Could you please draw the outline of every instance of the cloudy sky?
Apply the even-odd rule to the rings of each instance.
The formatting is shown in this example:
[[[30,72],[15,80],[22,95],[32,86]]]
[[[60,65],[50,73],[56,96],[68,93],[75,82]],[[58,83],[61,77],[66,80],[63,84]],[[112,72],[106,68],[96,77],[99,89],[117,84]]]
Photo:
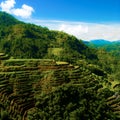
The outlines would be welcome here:
[[[39,25],[48,27],[49,29],[56,30],[64,31],[68,33],[76,36],[77,38],[85,40],[102,39],[113,41],[118,40],[120,40],[120,0],[0,0],[0,11],[6,11],[6,12],[11,14],[20,20],[27,22],[33,23]]]

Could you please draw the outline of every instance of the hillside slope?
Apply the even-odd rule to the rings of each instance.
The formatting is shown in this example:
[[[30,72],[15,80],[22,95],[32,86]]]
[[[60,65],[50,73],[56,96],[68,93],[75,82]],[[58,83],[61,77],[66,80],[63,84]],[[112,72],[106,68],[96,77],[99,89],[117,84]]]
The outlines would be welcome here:
[[[9,26],[14,25],[19,23],[21,21],[19,21],[9,14],[8,14],[4,12],[0,12],[0,26],[4,27],[5,26]],[[9,20],[9,21],[8,22],[8,20]]]
[[[93,119],[97,120],[104,119],[110,119],[114,120],[119,119],[120,115],[120,110],[118,106],[120,102],[119,98],[119,93],[111,91],[109,88],[111,83],[108,80],[107,74],[103,71],[98,68],[94,67],[90,64],[86,66],[82,63],[81,65],[77,66],[72,65],[66,62],[58,62],[51,59],[8,59],[5,55],[1,54],[1,58],[7,58],[1,60],[0,67],[0,102],[1,118],[5,118],[8,119],[8,117],[14,120],[32,120],[36,119],[39,120],[43,119],[47,120],[56,119],[64,120],[68,119],[69,120],[74,119],[76,120],[81,118],[93,120]],[[118,94],[115,97],[114,94]]]
[[[79,40],[75,37],[62,32],[55,31],[51,31],[47,28],[30,24],[23,23],[17,20],[9,14],[0,12],[1,19],[0,30],[0,119],[3,120],[77,120],[81,119],[88,120],[120,120],[120,93],[119,89],[120,85],[118,80],[120,74],[116,74],[117,77],[114,76],[113,72],[119,71],[119,62],[117,63],[115,58],[110,56],[108,53],[103,50],[98,50],[92,49],[86,46],[83,42]],[[4,17],[7,21],[2,21]]]
[[[83,44],[84,43],[73,36],[67,34],[63,32],[54,31],[50,31],[49,29],[38,26],[31,24],[22,23],[15,19],[11,16],[6,13],[0,13],[0,19],[3,19],[3,17],[4,17],[6,21],[1,20],[3,21],[0,22],[1,29],[0,34],[0,52],[3,52],[9,55],[9,56],[13,56],[15,58],[52,58],[58,60],[70,61],[70,58],[76,57],[74,59],[82,58],[95,59],[97,58],[94,51]],[[4,29],[2,29],[3,25],[4,27]],[[63,55],[64,53],[64,57]]]
[[[109,42],[111,41],[103,40],[92,40],[89,42],[84,42],[87,46],[95,48],[103,49],[107,51],[108,52],[112,53],[113,56],[116,57],[120,58],[120,51],[119,53],[120,49],[120,41],[119,40],[117,41]]]

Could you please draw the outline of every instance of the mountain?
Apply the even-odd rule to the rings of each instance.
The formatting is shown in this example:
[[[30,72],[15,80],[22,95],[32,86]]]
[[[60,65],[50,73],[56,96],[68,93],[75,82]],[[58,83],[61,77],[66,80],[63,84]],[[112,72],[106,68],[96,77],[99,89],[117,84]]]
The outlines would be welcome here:
[[[119,45],[120,41],[120,40],[112,41],[101,39],[95,39],[97,40],[84,41],[83,40],[84,44],[89,45],[93,45],[94,46],[95,44],[96,47],[100,47],[108,45],[117,44],[118,43]]]
[[[5,13],[0,12],[1,16],[0,31],[0,120],[77,120],[81,119],[88,120],[120,120],[120,106],[119,108],[120,100],[119,84],[120,76],[120,62],[118,61],[112,56],[107,52],[102,49],[94,49],[89,47],[75,37],[66,33],[57,31],[52,31],[45,27],[38,26],[33,24],[27,24],[16,19],[10,15]],[[5,21],[2,19],[5,18]]]
[[[107,40],[102,39],[99,39],[95,40],[90,40],[89,44],[94,44],[92,45],[101,46],[111,44],[111,42]]]
[[[84,41],[85,44],[90,47],[94,48],[103,49],[110,53],[115,57],[120,58],[120,52],[119,54],[120,48],[120,40],[112,41],[113,42],[106,40],[101,39],[97,40],[92,40],[88,42]]]
[[[19,21],[16,19],[11,15],[5,12],[0,12],[0,25],[1,27],[5,26],[14,25],[20,22],[21,21]]]
[[[97,58],[93,50],[86,46],[83,42],[79,40],[75,37],[66,33],[57,31],[50,31],[48,28],[39,26],[32,24],[27,24],[19,21],[15,19],[15,18],[8,14],[0,12],[0,20],[1,20],[0,24],[1,28],[0,33],[0,52],[4,52],[4,53],[14,57],[15,58],[52,58],[58,60],[72,61],[74,55],[74,59],[82,58],[95,59]],[[64,53],[64,57],[63,55]]]
[[[112,43],[120,43],[120,40],[117,40]]]

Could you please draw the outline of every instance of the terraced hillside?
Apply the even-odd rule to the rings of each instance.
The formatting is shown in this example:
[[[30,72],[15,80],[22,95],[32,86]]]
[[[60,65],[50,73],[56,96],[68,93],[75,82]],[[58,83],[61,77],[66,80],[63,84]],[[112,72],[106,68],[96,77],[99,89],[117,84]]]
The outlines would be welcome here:
[[[66,69],[66,65],[60,68],[53,60],[29,60],[31,59],[25,60],[13,60],[15,59],[11,60],[1,61],[0,72],[0,102],[4,105],[11,116],[13,118],[18,119],[21,115],[24,119],[26,115],[28,110],[33,107],[34,107],[35,103],[34,94],[35,96],[35,91],[37,88],[37,91],[41,92],[41,89],[45,91],[48,90],[45,85],[42,85],[36,88],[37,83],[41,82],[42,79],[45,79],[45,75],[50,74],[52,73],[50,72],[58,69],[63,70],[61,69]],[[59,79],[59,83],[65,81],[61,81],[61,79]],[[54,84],[56,83],[52,83],[52,81],[51,80],[51,84]],[[68,65],[67,67],[69,67]]]
[[[24,23],[17,20],[9,14],[0,11],[0,53],[0,62],[0,119],[3,120],[78,120],[82,119],[87,120],[120,120],[120,88],[119,79],[120,81],[119,72],[119,63],[114,57],[109,54],[104,52],[104,50],[98,50],[87,47],[82,41],[71,35],[58,31],[52,31],[47,28],[30,24]]]
[[[66,85],[72,85],[73,89],[76,86],[80,88],[85,88],[87,92],[87,90],[91,90],[95,92],[96,92],[96,94],[100,93],[97,91],[102,91],[104,90],[103,85],[103,83],[109,84],[108,80],[103,79],[103,76],[97,75],[93,73],[88,69],[82,66],[73,66],[66,62],[57,62],[51,59],[9,59],[8,57],[1,53],[0,58],[1,59],[0,66],[0,96],[1,110],[6,110],[11,118],[15,120],[27,120],[29,117],[32,110],[32,114],[35,114],[34,111],[37,107],[36,105],[41,97],[39,96],[46,95],[50,95],[58,90],[59,87]],[[114,101],[115,98],[111,98],[109,94],[107,99],[106,99],[108,103],[116,114],[120,115],[120,113],[119,104],[120,100],[118,99]],[[113,104],[113,103],[117,103],[118,104]]]

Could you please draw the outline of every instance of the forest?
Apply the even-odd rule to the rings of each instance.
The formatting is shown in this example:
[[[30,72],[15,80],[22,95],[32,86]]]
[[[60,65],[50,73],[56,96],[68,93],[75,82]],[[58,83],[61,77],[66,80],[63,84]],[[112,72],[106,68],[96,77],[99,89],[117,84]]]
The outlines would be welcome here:
[[[120,52],[120,43],[115,43],[98,47],[92,44],[85,44],[83,40],[79,40],[74,36],[60,31],[50,30],[48,28],[28,23],[25,23],[16,19],[12,16],[4,12],[0,12],[0,119],[3,120],[119,120],[120,118]]]

